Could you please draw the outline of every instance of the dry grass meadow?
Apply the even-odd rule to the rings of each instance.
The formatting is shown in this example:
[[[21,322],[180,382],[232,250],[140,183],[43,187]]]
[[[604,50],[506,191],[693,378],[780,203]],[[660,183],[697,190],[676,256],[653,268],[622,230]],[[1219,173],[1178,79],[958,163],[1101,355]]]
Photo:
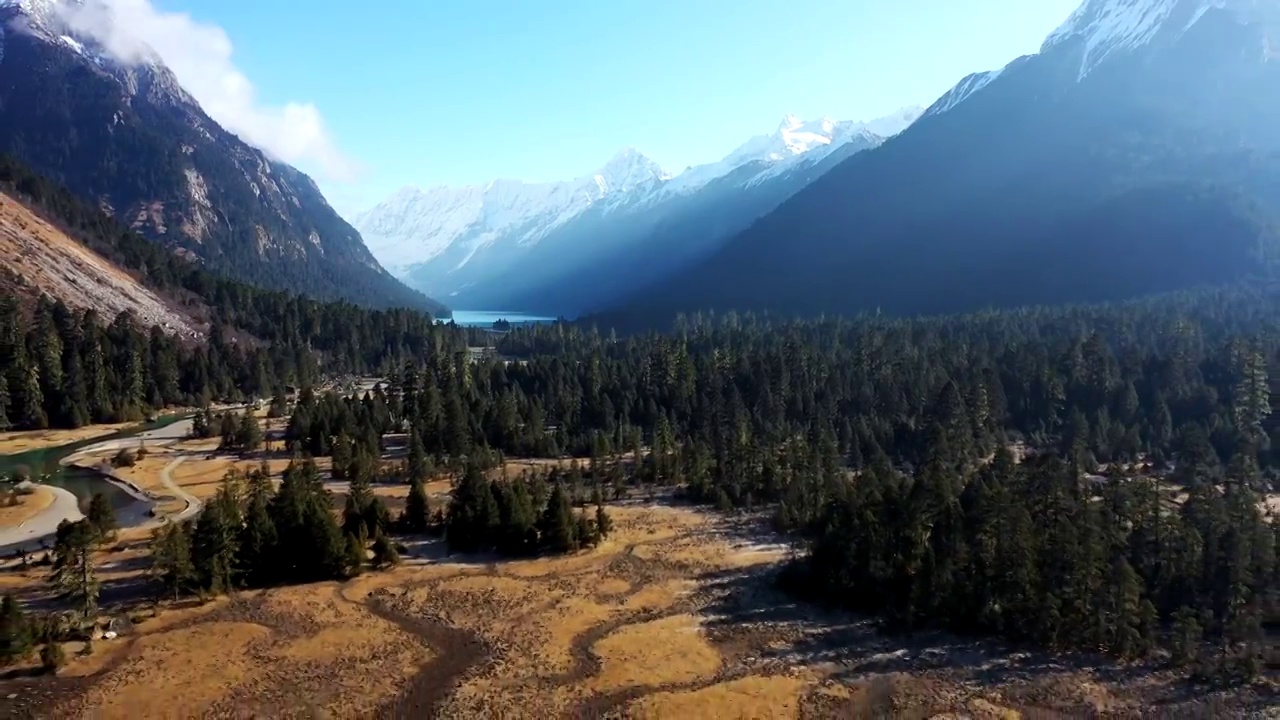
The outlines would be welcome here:
[[[35,661],[0,673],[0,717],[69,718],[602,718],[1004,718],[1151,717],[1153,704],[1188,712],[1179,717],[1235,717],[1229,696],[1198,696],[1161,673],[1034,655],[1001,646],[936,634],[892,638],[878,631],[874,622],[797,603],[775,589],[775,575],[792,551],[753,518],[731,518],[672,503],[634,498],[609,506],[616,530],[601,547],[569,556],[516,561],[449,555],[441,541],[409,541],[401,566],[348,581],[241,593],[234,597],[155,604],[147,580],[147,532],[126,531],[97,557],[105,609],[134,622],[118,639],[96,641],[86,656],[77,642],[66,646],[69,663],[57,677],[26,677]],[[229,468],[255,469],[264,459],[277,479],[289,461],[279,450],[245,457],[218,453],[216,441],[185,441],[152,449],[123,476],[160,498],[163,513],[185,506],[160,480],[167,466],[174,484],[199,499],[211,497]],[[57,607],[46,582],[48,568],[10,563],[0,573],[0,593],[12,592],[31,608]],[[395,512],[404,505],[405,485],[376,485],[375,490]],[[434,506],[446,502],[451,483],[441,480],[427,486]],[[333,483],[335,512],[345,503],[342,484]],[[535,463],[516,460],[506,470],[513,475]]]
[[[72,430],[65,429],[49,430],[15,431],[0,433],[0,455],[9,455],[50,448],[109,435],[129,427],[129,423],[115,425],[94,425]]]
[[[58,677],[0,680],[0,716],[62,718],[321,717],[487,718],[622,717],[652,718],[1045,717],[1142,716],[1147,702],[1176,700],[1174,685],[1153,680],[1139,692],[1124,674],[1077,667],[939,636],[904,640],[881,636],[869,623],[794,604],[774,590],[771,577],[788,552],[783,546],[758,543],[759,530],[681,506],[622,504],[611,508],[617,531],[600,548],[571,556],[514,561],[448,556],[438,541],[412,544],[401,567],[350,581],[250,592],[202,603],[134,607],[134,629],[116,640],[99,640],[88,658],[69,645],[70,664]],[[141,546],[124,544],[102,557],[104,587],[142,582],[146,557]],[[0,591],[17,590],[30,602],[41,602],[40,569],[0,572]]]
[[[0,492],[0,528],[17,527],[39,514],[52,504],[55,497],[53,492],[48,488],[36,485],[26,494],[18,492]],[[16,505],[8,505],[12,501]]]

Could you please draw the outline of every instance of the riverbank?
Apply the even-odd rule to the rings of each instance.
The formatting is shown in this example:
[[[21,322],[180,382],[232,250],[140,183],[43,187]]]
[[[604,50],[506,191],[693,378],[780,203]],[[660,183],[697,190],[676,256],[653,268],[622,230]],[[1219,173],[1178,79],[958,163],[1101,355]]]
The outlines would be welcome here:
[[[0,456],[17,454],[53,448],[115,434],[132,426],[137,423],[124,423],[120,424],[93,425],[75,429],[63,429],[7,432],[0,433]]]
[[[20,526],[41,513],[53,503],[56,495],[47,487],[27,484],[22,487],[14,487],[0,492],[0,529]]]
[[[124,470],[114,468],[110,463],[110,458],[121,450],[145,449],[149,451],[161,450],[181,442],[189,436],[194,422],[190,419],[184,419],[156,429],[143,432],[133,436],[108,440],[81,448],[63,458],[59,463],[93,471],[132,497],[136,502],[117,515],[117,521],[123,530],[148,530],[169,519],[179,521],[194,516],[203,504],[199,500],[175,486],[169,476],[171,470],[180,460],[158,468],[154,478],[148,477],[143,483],[128,476]],[[165,507],[173,501],[181,503],[180,507]]]
[[[15,524],[8,524],[0,521],[0,557],[9,557],[38,551],[46,545],[50,545],[59,525],[65,520],[74,522],[83,518],[76,495],[62,488],[45,485],[35,485],[35,490],[48,500],[48,504],[35,513],[21,519]]]
[[[44,431],[37,433],[8,433],[9,447],[21,445],[29,448],[23,452],[45,457],[40,460],[64,468],[74,468],[91,474],[94,482],[115,492],[118,499],[114,501],[117,523],[123,529],[145,532],[172,516],[184,520],[199,511],[200,501],[175,488],[171,497],[146,490],[110,465],[111,456],[120,449],[144,446],[166,446],[183,440],[190,432],[192,420],[186,419],[126,437],[115,437],[94,443],[93,438],[117,435],[135,425],[104,425],[64,431]],[[66,488],[51,484],[34,485],[37,495],[49,501],[39,508],[32,500],[34,511],[12,512],[8,522],[0,522],[0,555],[9,556],[34,551],[49,543],[62,521],[77,521],[83,517],[81,498]],[[167,467],[156,478],[161,486],[170,486]],[[181,502],[178,507],[160,508],[163,501]],[[48,465],[43,468],[30,468],[33,473],[50,472]],[[57,452],[73,449],[60,459]]]

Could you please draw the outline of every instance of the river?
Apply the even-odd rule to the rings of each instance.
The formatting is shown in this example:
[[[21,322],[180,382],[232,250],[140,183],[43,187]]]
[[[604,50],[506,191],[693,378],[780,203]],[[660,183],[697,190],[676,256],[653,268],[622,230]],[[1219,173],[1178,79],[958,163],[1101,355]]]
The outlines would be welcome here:
[[[47,484],[66,489],[76,496],[83,507],[95,492],[103,494],[117,511],[124,510],[138,500],[127,491],[95,471],[77,467],[60,465],[62,459],[83,448],[110,440],[132,437],[144,432],[161,428],[183,419],[180,415],[164,418],[154,423],[142,424],[111,434],[53,447],[0,456],[0,476],[7,477],[19,469],[23,469],[32,480],[39,481],[47,474]]]

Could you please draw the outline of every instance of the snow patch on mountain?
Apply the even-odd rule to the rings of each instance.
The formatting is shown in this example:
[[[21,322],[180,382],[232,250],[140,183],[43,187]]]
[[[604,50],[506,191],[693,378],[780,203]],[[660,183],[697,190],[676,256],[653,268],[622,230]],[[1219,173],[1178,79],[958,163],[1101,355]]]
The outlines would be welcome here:
[[[917,106],[904,108],[888,116],[867,122],[837,121],[826,118],[805,122],[793,115],[785,116],[775,133],[752,138],[718,162],[692,167],[674,178],[663,190],[668,194],[682,194],[694,192],[714,181],[751,164],[763,164],[760,174],[747,183],[751,184],[794,170],[799,166],[816,164],[845,144],[856,139],[880,140],[900,133],[921,116],[925,110]]]
[[[931,116],[938,115],[949,111],[981,90],[999,77],[1003,73],[1003,69],[970,74],[944,95],[929,108],[925,115]]]
[[[459,266],[465,265],[476,252],[509,232],[528,227],[520,236],[520,244],[534,242],[594,205],[612,206],[633,192],[649,193],[670,177],[662,168],[633,148],[623,149],[595,173],[569,182],[527,183],[515,180],[497,180],[482,186],[461,187],[403,188],[378,206],[353,218],[371,252],[394,273],[401,274],[409,266],[427,262],[439,256],[456,241],[470,244]]]
[[[1042,54],[1072,42],[1082,42],[1083,50],[1079,78],[1083,79],[1109,58],[1144,46],[1166,33],[1181,34],[1191,30],[1211,9],[1233,10],[1246,19],[1265,12],[1264,6],[1275,7],[1274,0],[1087,0],[1056,30],[1045,41],[1041,49]]]
[[[814,164],[853,141],[865,146],[877,144],[886,136],[899,133],[923,113],[923,108],[904,108],[888,117],[866,122],[839,122],[826,118],[807,122],[788,115],[774,133],[753,138],[719,162],[696,167],[674,177],[634,148],[624,148],[596,172],[572,181],[544,183],[498,180],[483,186],[463,187],[403,188],[379,205],[352,218],[370,250],[394,274],[404,277],[409,269],[436,260],[449,263],[454,272],[474,261],[480,251],[498,242],[519,246],[533,245],[589,209],[607,212],[627,206],[639,208],[678,194],[694,193],[712,182],[744,168],[756,169],[742,181],[745,187]]]

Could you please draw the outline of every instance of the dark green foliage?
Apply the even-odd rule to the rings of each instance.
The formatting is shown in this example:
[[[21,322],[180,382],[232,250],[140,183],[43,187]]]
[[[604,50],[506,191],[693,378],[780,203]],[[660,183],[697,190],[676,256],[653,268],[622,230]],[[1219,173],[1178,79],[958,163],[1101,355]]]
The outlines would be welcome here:
[[[114,510],[106,496],[101,493],[93,493],[86,514],[86,518],[95,532],[103,539],[111,538],[117,528]]]
[[[367,563],[367,555],[364,543],[360,538],[348,532],[345,536],[343,562],[343,575],[348,578],[355,577],[362,573]]]
[[[272,489],[268,467],[264,466],[250,473],[244,515],[244,525],[239,534],[237,544],[238,553],[236,558],[237,568],[246,585],[253,586],[263,586],[272,583],[276,561],[272,554],[278,544],[278,536],[270,508]]]
[[[405,507],[400,524],[403,531],[412,534],[421,534],[426,532],[430,525],[430,506],[423,481],[415,476],[411,481]]]
[[[192,556],[191,537],[192,528],[184,523],[170,523],[153,531],[151,543],[151,556],[152,560],[151,575],[161,592],[176,598],[197,586],[198,577]]]
[[[65,520],[58,526],[53,553],[53,569],[50,579],[55,587],[78,611],[83,622],[91,622],[96,612],[99,588],[92,556],[103,537],[88,519],[72,523]]]
[[[139,420],[153,410],[172,405],[205,406],[212,400],[238,401],[246,397],[278,397],[272,407],[283,414],[281,386],[313,384],[321,371],[367,373],[439,353],[446,355],[482,341],[482,332],[435,325],[431,315],[413,310],[369,310],[342,302],[324,303],[298,295],[269,291],[214,276],[202,268],[134,234],[103,215],[95,203],[84,202],[8,160],[0,159],[0,189],[30,202],[86,246],[131,273],[164,296],[177,297],[211,320],[208,335],[195,344],[159,328],[143,328],[129,315],[103,319],[96,311],[73,312],[60,302],[39,298],[23,313],[15,295],[0,293],[0,425],[18,428],[77,427],[88,423]],[[212,431],[212,416],[202,412],[195,432],[200,437]]]
[[[124,468],[133,467],[137,462],[136,454],[130,449],[126,448],[121,448],[111,460],[111,465],[116,468]]]
[[[191,539],[192,557],[198,586],[214,593],[230,592],[238,585],[239,569],[237,561],[239,536],[242,524],[240,489],[240,477],[232,470],[224,479],[215,497],[207,503],[196,520]]]
[[[938,626],[1138,659],[1169,643],[1179,607],[1190,605],[1203,633],[1181,626],[1191,656],[1215,678],[1244,679],[1257,671],[1267,624],[1276,622],[1274,536],[1256,512],[1256,491],[1275,481],[1280,458],[1271,443],[1280,434],[1269,414],[1271,372],[1280,351],[1275,292],[1241,289],[1166,297],[1119,306],[1026,311],[910,321],[873,318],[778,323],[754,316],[684,317],[678,337],[644,336],[615,340],[584,328],[564,325],[515,329],[498,348],[519,363],[441,355],[391,374],[384,393],[361,398],[303,396],[291,420],[290,437],[305,448],[329,450],[334,436],[350,437],[352,457],[376,456],[382,435],[409,430],[406,475],[423,477],[427,464],[459,474],[444,522],[452,550],[519,556],[541,551],[571,552],[599,541],[611,527],[602,502],[605,495],[662,489],[726,509],[771,507],[778,527],[813,539],[803,585],[826,598],[843,598],[900,629]],[[590,459],[544,475],[491,479],[484,474],[506,455],[555,457],[563,453]],[[1166,460],[1178,464],[1172,479],[1193,489],[1180,512],[1162,487],[1142,477],[1161,473]],[[1228,648],[1205,666],[1200,644]],[[1034,451],[1020,463],[1011,449]]]
[[[595,528],[599,539],[604,540],[612,531],[613,527],[612,520],[605,509],[603,504],[598,504],[596,508],[595,521]]]
[[[325,488],[315,463],[309,459],[296,459],[286,470],[279,488],[269,504],[269,513],[275,527],[277,542],[270,555],[275,566],[275,573],[270,579],[276,583],[302,583],[338,578],[344,575],[345,538],[332,512],[332,497]]]
[[[372,547],[373,555],[372,565],[378,569],[385,569],[399,564],[400,560],[399,555],[394,544],[387,535],[379,534],[375,540]]]
[[[557,553],[566,553],[576,551],[580,546],[582,540],[579,536],[580,526],[572,511],[571,503],[564,487],[557,483],[554,487],[538,526],[542,542],[551,551]]]
[[[65,654],[60,643],[54,640],[49,640],[42,648],[40,654],[42,668],[46,674],[55,675],[65,663]]]
[[[455,486],[449,508],[446,536],[451,549],[463,552],[473,552],[493,548],[501,520],[499,507],[493,492],[493,486],[476,464],[468,466],[463,476]]]
[[[6,667],[22,660],[31,652],[34,644],[34,635],[31,622],[15,598],[10,594],[6,594],[0,602],[0,667]]]

